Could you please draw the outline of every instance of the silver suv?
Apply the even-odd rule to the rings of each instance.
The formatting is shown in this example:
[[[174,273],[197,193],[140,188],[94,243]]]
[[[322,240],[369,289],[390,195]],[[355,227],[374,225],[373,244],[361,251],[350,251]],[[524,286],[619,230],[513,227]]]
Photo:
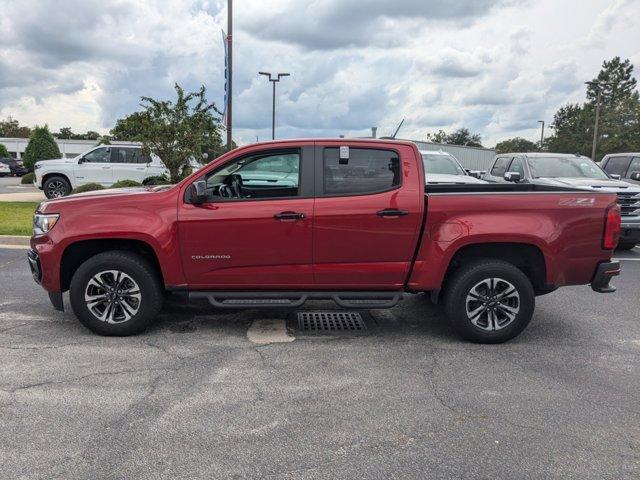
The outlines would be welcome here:
[[[497,183],[510,182],[525,183],[549,186],[559,186],[611,191],[617,193],[622,216],[622,230],[618,249],[623,250],[631,249],[640,242],[640,185],[636,186],[609,175],[597,164],[587,157],[577,155],[540,152],[534,153],[512,153],[496,155],[492,166],[484,177],[486,181]]]

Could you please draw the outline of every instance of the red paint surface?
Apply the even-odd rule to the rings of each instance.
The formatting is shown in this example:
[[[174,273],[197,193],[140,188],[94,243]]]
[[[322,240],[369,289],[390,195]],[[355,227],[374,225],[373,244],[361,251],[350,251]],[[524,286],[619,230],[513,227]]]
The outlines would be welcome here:
[[[539,248],[545,259],[547,283],[558,286],[589,283],[598,262],[610,259],[612,252],[601,248],[605,209],[615,201],[615,194],[574,193],[464,194],[429,194],[424,233],[418,246],[419,235],[425,213],[424,172],[417,148],[412,143],[357,140],[293,140],[251,145],[228,153],[174,187],[163,192],[71,197],[42,203],[40,210],[45,213],[59,213],[62,219],[49,234],[32,238],[32,246],[39,254],[43,271],[42,286],[50,292],[60,291],[60,261],[65,248],[77,241],[108,238],[131,239],[146,242],[156,254],[166,285],[188,287],[192,289],[343,289],[430,290],[439,288],[450,261],[459,249],[472,244],[504,242],[529,244]],[[241,155],[269,148],[314,144],[332,146],[342,145],[395,149],[401,156],[402,184],[398,189],[371,195],[226,202],[196,206],[184,203],[184,192],[192,182],[214,168]],[[273,216],[283,211],[304,212],[305,219],[297,221],[276,221]],[[386,208],[405,210],[409,215],[390,218],[379,217],[375,213]],[[593,202],[574,202],[577,197],[594,198]]]

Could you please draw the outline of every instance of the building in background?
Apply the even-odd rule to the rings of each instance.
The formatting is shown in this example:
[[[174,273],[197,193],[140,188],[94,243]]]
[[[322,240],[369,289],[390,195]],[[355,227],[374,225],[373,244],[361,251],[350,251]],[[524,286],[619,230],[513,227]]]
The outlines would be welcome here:
[[[98,144],[98,140],[83,140],[61,139],[55,139],[63,158],[73,158],[86,151]],[[28,138],[12,138],[0,137],[0,143],[6,147],[12,157],[16,159],[21,159],[29,140]],[[111,145],[140,145],[136,142],[115,141],[111,141]]]
[[[436,151],[441,150],[454,156],[462,165],[465,169],[472,170],[487,171],[490,167],[493,161],[496,151],[491,149],[448,144],[443,144],[412,140],[420,150],[431,151]]]

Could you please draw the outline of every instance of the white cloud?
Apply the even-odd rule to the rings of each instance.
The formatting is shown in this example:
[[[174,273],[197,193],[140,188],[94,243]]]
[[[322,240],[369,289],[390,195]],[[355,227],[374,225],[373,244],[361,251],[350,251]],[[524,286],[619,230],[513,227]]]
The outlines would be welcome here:
[[[270,137],[271,88],[264,78],[256,76],[259,70],[291,72],[278,86],[277,118],[279,136],[367,135],[371,126],[379,126],[380,135],[392,134],[401,118],[406,119],[400,135],[420,139],[433,130],[465,126],[482,134],[487,145],[513,135],[537,138],[537,119],[551,121],[553,113],[561,104],[584,98],[583,80],[594,77],[603,61],[617,54],[640,62],[640,32],[630,20],[640,17],[639,0],[584,0],[577,9],[571,2],[502,0],[312,0],[238,0],[235,5],[234,60],[234,135],[241,143]],[[0,22],[0,116],[11,115],[28,124],[47,123],[54,129],[69,125],[75,130],[108,130],[119,117],[137,109],[140,95],[171,98],[175,81],[192,90],[205,83],[211,100],[222,103],[223,73],[221,29],[226,27],[225,1],[198,0],[69,0],[65,1],[25,0],[2,3]]]

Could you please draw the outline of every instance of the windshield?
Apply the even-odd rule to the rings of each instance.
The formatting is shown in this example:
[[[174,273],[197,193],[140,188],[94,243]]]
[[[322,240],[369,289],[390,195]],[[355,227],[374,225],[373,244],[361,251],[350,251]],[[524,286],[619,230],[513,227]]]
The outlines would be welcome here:
[[[554,178],[558,177],[571,178],[588,178],[605,180],[609,177],[603,172],[599,166],[589,159],[584,157],[529,157],[528,161],[533,178]]]
[[[466,173],[453,156],[446,154],[437,154],[421,153],[424,165],[425,171],[428,174],[438,174],[461,175],[466,175]]]

